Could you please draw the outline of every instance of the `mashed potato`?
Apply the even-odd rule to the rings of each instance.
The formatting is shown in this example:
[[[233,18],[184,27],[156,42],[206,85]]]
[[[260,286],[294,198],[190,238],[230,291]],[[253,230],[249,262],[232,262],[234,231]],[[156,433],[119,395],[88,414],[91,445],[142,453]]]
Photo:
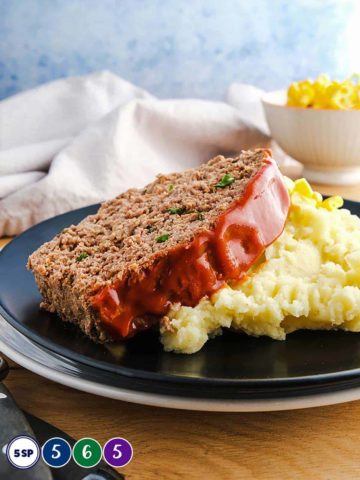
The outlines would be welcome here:
[[[294,182],[286,179],[291,199],[291,206],[284,232],[266,251],[263,257],[250,271],[245,281],[237,285],[230,285],[220,290],[209,299],[204,299],[195,307],[174,307],[168,314],[172,331],[162,330],[161,340],[166,350],[184,353],[193,353],[200,350],[209,337],[220,334],[222,328],[233,328],[254,336],[267,335],[274,339],[283,340],[287,334],[298,329],[341,329],[360,332],[360,219],[341,207],[343,202],[339,196],[323,200],[320,194],[314,192],[304,179]]]

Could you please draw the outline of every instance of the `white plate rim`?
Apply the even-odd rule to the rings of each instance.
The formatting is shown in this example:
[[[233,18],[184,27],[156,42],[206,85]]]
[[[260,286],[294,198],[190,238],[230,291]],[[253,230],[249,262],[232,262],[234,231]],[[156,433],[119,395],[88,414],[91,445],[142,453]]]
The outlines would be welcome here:
[[[0,351],[13,361],[34,373],[60,384],[95,395],[147,406],[187,410],[214,412],[261,412],[291,410],[318,407],[360,400],[360,387],[352,388],[341,391],[287,398],[247,400],[241,399],[235,400],[188,398],[134,391],[118,387],[106,385],[59,372],[38,362],[9,346],[0,339]],[[34,347],[38,347],[31,342]]]

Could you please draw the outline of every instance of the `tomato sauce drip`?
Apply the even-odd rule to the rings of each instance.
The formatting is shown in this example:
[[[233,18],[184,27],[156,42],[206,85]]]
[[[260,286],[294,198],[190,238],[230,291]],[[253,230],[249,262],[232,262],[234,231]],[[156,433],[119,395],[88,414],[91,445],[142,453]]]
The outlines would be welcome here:
[[[228,209],[219,216],[212,231],[205,230],[198,234],[190,244],[175,246],[165,257],[157,259],[153,267],[140,278],[134,280],[126,279],[100,289],[92,299],[93,307],[98,310],[103,325],[116,340],[133,336],[137,331],[147,329],[162,316],[166,314],[171,304],[178,302],[182,305],[193,306],[197,305],[202,297],[211,295],[222,287],[228,280],[242,280],[249,269],[263,253],[265,249],[282,233],[290,205],[289,196],[278,168],[272,159],[268,158],[260,170],[247,185],[241,197],[233,202]]]

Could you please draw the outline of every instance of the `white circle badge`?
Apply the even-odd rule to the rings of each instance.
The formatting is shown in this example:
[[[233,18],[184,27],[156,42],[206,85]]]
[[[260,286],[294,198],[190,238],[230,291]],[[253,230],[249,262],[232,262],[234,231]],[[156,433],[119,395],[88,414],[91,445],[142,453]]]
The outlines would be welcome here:
[[[10,441],[7,446],[6,451],[6,455],[9,462],[15,467],[21,469],[28,469],[32,467],[39,461],[40,455],[40,449],[39,445],[36,440],[29,436],[17,436]]]

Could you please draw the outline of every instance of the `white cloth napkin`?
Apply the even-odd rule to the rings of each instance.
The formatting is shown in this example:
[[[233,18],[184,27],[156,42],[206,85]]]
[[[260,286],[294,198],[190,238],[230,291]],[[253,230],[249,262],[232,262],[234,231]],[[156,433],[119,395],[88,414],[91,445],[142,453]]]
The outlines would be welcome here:
[[[143,186],[157,174],[180,170],[198,165],[219,153],[230,154],[258,146],[268,146],[270,142],[259,99],[262,92],[252,86],[235,84],[230,87],[226,103],[197,100],[159,100],[108,71],[87,76],[58,80],[0,102],[0,236],[17,234],[34,224],[51,216],[110,198],[131,187]],[[294,174],[294,164],[282,161],[286,174]]]

